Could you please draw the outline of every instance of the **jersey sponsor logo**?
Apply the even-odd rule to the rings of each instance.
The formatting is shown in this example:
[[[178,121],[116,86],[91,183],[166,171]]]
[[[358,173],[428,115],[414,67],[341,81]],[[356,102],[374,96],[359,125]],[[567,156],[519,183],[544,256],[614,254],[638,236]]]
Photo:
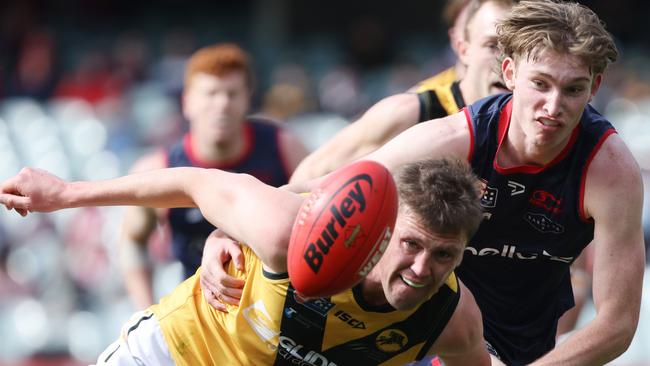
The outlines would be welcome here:
[[[525,187],[524,185],[514,181],[510,180],[508,180],[508,186],[511,190],[511,196],[513,196],[521,194],[525,192]]]
[[[346,182],[337,192],[341,191],[350,186],[347,196],[338,203],[340,204],[332,203],[329,208],[330,217],[318,238],[315,242],[308,244],[303,256],[304,259],[314,273],[318,272],[330,249],[338,237],[340,232],[346,228],[347,221],[351,216],[357,212],[364,212],[366,205],[366,199],[360,184],[362,180],[367,182],[372,190],[373,183],[371,177],[365,174],[360,174]],[[346,241],[348,247],[353,243]]]
[[[286,336],[280,335],[280,332],[276,331],[272,328],[272,323],[271,318],[262,300],[260,300],[243,310],[243,314],[245,319],[260,339],[272,350],[276,350],[281,357],[296,365],[311,366],[337,366],[336,363],[328,361],[326,357],[316,351],[310,350],[303,350],[304,346],[296,342],[292,339]],[[297,313],[294,309],[292,315]]]
[[[481,179],[479,183],[481,194],[481,198],[480,203],[483,207],[488,208],[492,208],[496,207],[496,205],[498,194],[498,188],[489,187],[484,179]]]
[[[304,349],[304,346],[298,343],[289,337],[285,336],[280,336],[279,341],[278,354],[283,358],[287,360],[291,360],[291,363],[296,365],[313,366],[337,366],[337,364],[329,361],[326,357],[316,351],[310,350],[308,351]]]
[[[243,310],[243,315],[245,319],[259,338],[270,344],[277,344],[277,338],[281,332],[275,330],[271,317],[265,306],[263,300],[259,300]]]
[[[312,299],[307,299],[303,297],[297,292],[294,290],[292,290],[292,295],[296,302],[309,309],[324,317],[326,317],[328,313],[335,305],[326,298]]]
[[[543,214],[539,214],[528,212],[524,216],[524,220],[537,230],[543,233],[549,233],[560,234],[564,232],[564,227],[548,218]]]
[[[284,309],[284,314],[287,319],[295,320],[307,329],[313,327],[319,329],[323,329],[323,326],[317,324],[311,320],[307,317],[302,315],[293,307],[289,306]]]
[[[408,338],[406,334],[402,331],[398,329],[387,329],[383,331],[376,337],[375,342],[376,347],[380,350],[387,353],[400,351],[402,349],[406,346],[408,342]]]
[[[532,195],[529,201],[533,205],[543,208],[548,211],[556,214],[562,212],[562,204],[563,200],[557,198],[552,194],[543,190],[535,190]]]
[[[365,323],[364,322],[354,318],[348,313],[342,310],[338,310],[334,315],[335,316],[353,328],[358,329],[366,329]]]
[[[505,244],[500,248],[486,247],[479,249],[468,245],[465,249],[466,254],[469,254],[480,257],[495,256],[506,258],[522,260],[531,260],[539,258],[566,263],[571,263],[575,257],[563,257],[554,255],[544,250],[540,253],[520,251],[516,245],[509,245]]]

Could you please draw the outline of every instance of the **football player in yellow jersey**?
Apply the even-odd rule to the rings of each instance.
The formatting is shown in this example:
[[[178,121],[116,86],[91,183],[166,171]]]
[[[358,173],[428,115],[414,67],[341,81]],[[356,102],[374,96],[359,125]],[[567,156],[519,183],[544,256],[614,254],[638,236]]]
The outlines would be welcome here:
[[[462,42],[458,42],[458,51],[459,61],[466,66],[465,74],[461,81],[428,85],[431,89],[416,93],[402,93],[385,98],[374,105],[357,120],[340,131],[331,139],[312,153],[299,164],[291,178],[291,182],[301,182],[321,176],[348,162],[372,152],[396,135],[419,122],[442,117],[455,113],[461,108],[481,98],[495,93],[508,91],[502,81],[497,60],[496,22],[505,15],[513,4],[513,0],[470,0],[467,6],[467,21]]]
[[[239,272],[230,265],[229,274],[246,280],[240,306],[227,313],[219,312],[208,304],[201,292],[198,272],[180,285],[159,303],[138,314],[124,327],[120,338],[98,358],[99,365],[349,365],[401,365],[434,352],[448,365],[490,365],[490,359],[483,341],[481,314],[471,294],[456,278],[453,270],[460,263],[465,246],[482,219],[476,180],[466,163],[454,160],[427,160],[407,165],[396,175],[400,204],[394,232],[381,259],[358,286],[329,298],[305,301],[295,294],[286,275],[288,242],[294,221],[304,196],[266,185],[249,175],[229,173],[221,170],[186,167],[149,171],[104,181],[67,183],[44,171],[27,168],[1,185],[0,203],[25,215],[29,212],[48,212],[65,208],[95,205],[140,205],[150,207],[198,207],[209,221],[243,243],[247,270]]]

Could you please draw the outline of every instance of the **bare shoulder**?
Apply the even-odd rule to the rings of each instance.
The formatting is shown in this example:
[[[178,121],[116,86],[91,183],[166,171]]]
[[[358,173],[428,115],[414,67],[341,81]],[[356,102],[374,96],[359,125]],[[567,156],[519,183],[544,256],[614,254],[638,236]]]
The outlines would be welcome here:
[[[149,170],[162,169],[167,167],[167,157],[165,151],[162,149],[158,149],[158,150],[143,156],[136,161],[130,169],[130,173],[137,173],[147,171]]]
[[[631,153],[619,135],[613,134],[608,136],[587,168],[584,199],[585,203],[585,213],[588,217],[592,217],[594,209],[616,203],[635,203],[641,200],[643,193],[642,179],[639,166]]]

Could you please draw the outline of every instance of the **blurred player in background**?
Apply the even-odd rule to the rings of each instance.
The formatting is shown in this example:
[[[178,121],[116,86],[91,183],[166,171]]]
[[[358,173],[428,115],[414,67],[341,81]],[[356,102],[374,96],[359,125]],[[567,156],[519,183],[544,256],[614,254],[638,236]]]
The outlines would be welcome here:
[[[287,276],[287,254],[291,231],[305,196],[264,184],[249,175],[228,173],[217,169],[179,168],[151,171],[104,181],[67,183],[41,170],[25,169],[1,185],[0,203],[23,214],[94,205],[136,204],[151,207],[198,207],[209,221],[243,243],[247,266],[243,272],[229,266],[230,274],[247,280],[240,306],[227,313],[219,312],[209,305],[201,293],[198,272],[158,304],[138,313],[126,324],[118,341],[107,348],[98,360],[98,365],[272,365],[309,365],[380,364],[401,365],[434,352],[449,366],[486,366],[491,362],[482,337],[481,314],[472,296],[456,278],[454,270],[461,261],[464,249],[482,219],[477,180],[465,162],[448,159],[416,162],[406,165],[396,176],[399,198],[398,214],[393,234],[379,262],[359,284],[330,298],[306,301],[296,296]]]
[[[168,167],[189,166],[220,169],[234,172],[251,174],[267,184],[274,186],[286,184],[291,173],[306,154],[306,150],[300,141],[286,129],[271,121],[248,117],[253,87],[253,74],[247,54],[235,44],[217,44],[200,49],[191,56],[186,68],[182,106],[184,116],[189,123],[189,131],[180,141],[166,151],[161,150],[139,159],[132,169],[132,173]],[[142,207],[128,207],[125,213],[120,236],[120,260],[125,285],[132,299],[138,308],[145,308],[153,303],[152,272],[147,248],[151,235],[160,223],[168,223],[171,230],[173,256],[182,263],[185,279],[193,274],[200,264],[205,239],[215,228],[204,219],[197,208],[175,208],[168,211]]]
[[[461,82],[447,76],[423,82],[416,93],[404,93],[388,97],[375,104],[359,119],[337,133],[334,137],[308,156],[298,167],[291,178],[291,182],[298,182],[319,177],[350,161],[373,151],[404,130],[420,122],[453,114],[466,105],[494,93],[507,92],[500,75],[497,60],[498,50],[496,40],[495,23],[507,13],[513,4],[513,0],[471,0],[466,2],[449,33],[452,46],[457,51],[460,65],[443,73],[450,76],[455,68],[465,69]],[[451,2],[457,7],[458,2]],[[461,24],[464,19],[467,23]]]

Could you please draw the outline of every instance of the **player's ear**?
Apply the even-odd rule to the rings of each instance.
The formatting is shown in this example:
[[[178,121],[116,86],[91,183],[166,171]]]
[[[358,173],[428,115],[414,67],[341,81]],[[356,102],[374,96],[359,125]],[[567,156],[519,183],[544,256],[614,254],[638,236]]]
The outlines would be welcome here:
[[[465,37],[458,37],[456,38],[456,42],[457,54],[459,59],[464,65],[468,65],[470,60],[469,51],[469,44],[468,40],[465,39]]]
[[[602,73],[596,75],[595,76],[592,82],[590,100],[594,97],[597,92],[598,91],[602,81]]]
[[[514,83],[516,72],[515,67],[515,63],[514,59],[510,57],[506,57],[502,62],[501,67],[503,78],[506,86],[509,90],[513,90],[515,85],[515,81]]]

